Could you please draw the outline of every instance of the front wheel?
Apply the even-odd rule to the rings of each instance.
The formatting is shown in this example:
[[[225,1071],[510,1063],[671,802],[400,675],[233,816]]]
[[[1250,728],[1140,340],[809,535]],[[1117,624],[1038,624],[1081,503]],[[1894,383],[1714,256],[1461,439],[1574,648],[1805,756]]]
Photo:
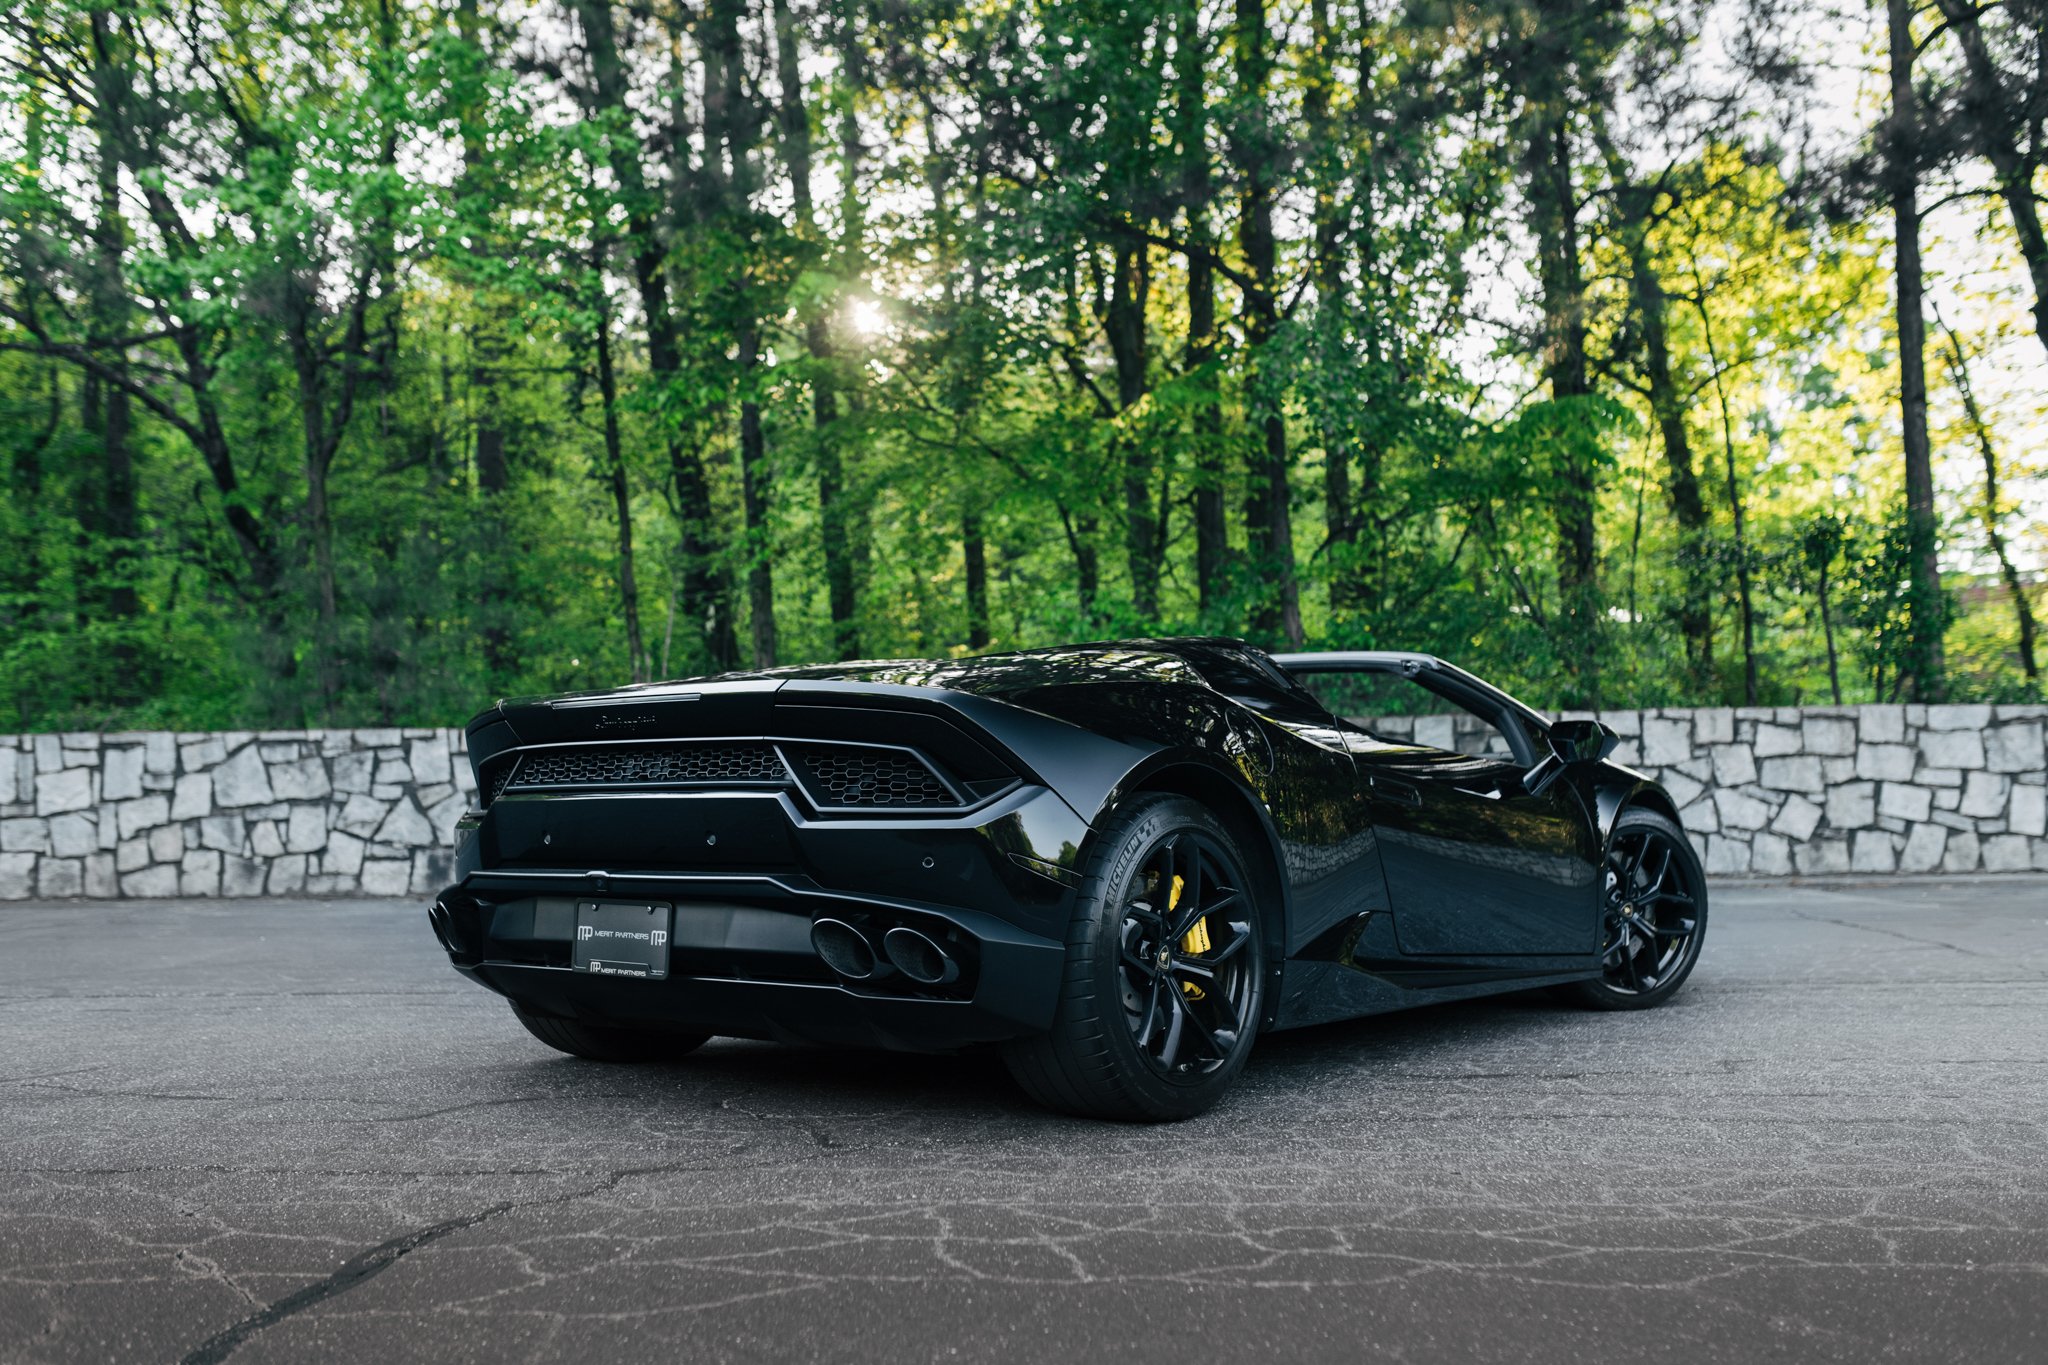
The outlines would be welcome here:
[[[1048,1107],[1092,1117],[1153,1122],[1188,1118],[1212,1107],[1231,1085],[1251,1050],[1263,1003],[1265,953],[1247,863],[1228,830],[1207,810],[1189,798],[1160,794],[1139,797],[1103,826],[1077,898],[1055,1021],[1049,1035],[1013,1045],[1005,1052],[1010,1070],[1026,1091]]]
[[[1659,1005],[1675,993],[1696,964],[1706,928],[1708,904],[1704,874],[1699,859],[1681,827],[1667,817],[1649,810],[1631,809],[1619,815],[1602,872],[1602,976],[1570,987],[1579,1002],[1604,1010],[1645,1009]]]
[[[515,1003],[511,1006],[517,1019],[535,1038],[560,1052],[588,1060],[613,1063],[670,1062],[689,1054],[708,1041],[709,1035],[667,1033],[604,1027],[532,1012]]]

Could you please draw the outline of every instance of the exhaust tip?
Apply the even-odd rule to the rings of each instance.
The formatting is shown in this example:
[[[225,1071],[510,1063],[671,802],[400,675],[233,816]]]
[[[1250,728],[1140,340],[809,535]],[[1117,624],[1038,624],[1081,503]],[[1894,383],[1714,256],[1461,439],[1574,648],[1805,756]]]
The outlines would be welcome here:
[[[909,979],[925,985],[938,985],[950,983],[959,977],[959,964],[927,935],[904,926],[889,929],[883,940],[883,948],[890,962]]]
[[[834,919],[818,919],[813,925],[810,937],[815,951],[834,973],[845,979],[858,981],[870,979],[875,973],[876,963],[874,951],[864,936],[850,924]]]

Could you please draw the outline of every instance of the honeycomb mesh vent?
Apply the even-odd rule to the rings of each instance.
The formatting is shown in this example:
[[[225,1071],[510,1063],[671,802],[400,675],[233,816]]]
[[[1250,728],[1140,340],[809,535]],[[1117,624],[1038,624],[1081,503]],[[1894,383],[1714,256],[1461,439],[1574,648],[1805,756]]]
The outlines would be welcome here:
[[[906,807],[958,805],[959,799],[916,755],[903,750],[834,745],[805,745],[799,750],[822,805],[846,807]]]
[[[523,758],[509,784],[511,789],[564,786],[606,787],[611,786],[732,783],[785,783],[788,773],[772,745],[754,741],[666,745],[594,746],[529,753]]]

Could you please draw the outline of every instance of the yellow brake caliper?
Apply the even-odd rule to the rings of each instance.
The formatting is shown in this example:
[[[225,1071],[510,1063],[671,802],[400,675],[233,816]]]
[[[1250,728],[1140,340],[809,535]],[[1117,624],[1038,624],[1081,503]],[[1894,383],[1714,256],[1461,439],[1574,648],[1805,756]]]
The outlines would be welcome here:
[[[1191,956],[1204,956],[1211,950],[1212,944],[1205,916],[1195,922],[1181,940],[1182,950]],[[1169,899],[1169,914],[1175,909],[1184,889],[1185,879],[1177,874],[1173,879]],[[1191,1000],[1201,1000],[1205,994],[1201,987],[1192,982],[1182,982],[1183,993]]]

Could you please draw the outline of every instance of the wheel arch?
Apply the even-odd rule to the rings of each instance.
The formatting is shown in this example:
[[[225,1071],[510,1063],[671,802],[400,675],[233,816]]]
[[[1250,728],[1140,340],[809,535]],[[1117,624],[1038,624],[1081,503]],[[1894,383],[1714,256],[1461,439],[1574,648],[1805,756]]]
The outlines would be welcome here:
[[[1594,803],[1601,846],[1605,849],[1621,816],[1630,809],[1648,809],[1670,820],[1691,838],[1690,831],[1685,831],[1676,804],[1665,790],[1652,780],[1629,773],[1626,780],[1602,782],[1595,793]]]
[[[1292,899],[1270,813],[1243,781],[1210,762],[1186,756],[1165,758],[1137,770],[1120,785],[1108,806],[1141,794],[1163,793],[1182,796],[1201,804],[1222,822],[1245,856],[1255,883],[1256,904],[1272,913],[1261,914],[1261,936],[1266,955],[1266,984],[1260,1027],[1269,1028],[1277,1015]]]

